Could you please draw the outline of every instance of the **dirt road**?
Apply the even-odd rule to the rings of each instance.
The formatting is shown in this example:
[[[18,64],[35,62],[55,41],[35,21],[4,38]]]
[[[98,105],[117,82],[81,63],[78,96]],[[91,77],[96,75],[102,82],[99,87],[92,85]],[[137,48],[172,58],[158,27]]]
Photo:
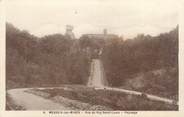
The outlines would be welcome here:
[[[45,99],[39,96],[29,93],[25,92],[25,91],[30,89],[22,88],[24,89],[20,88],[22,89],[13,89],[8,91],[8,93],[13,100],[15,104],[21,106],[27,110],[70,110],[70,108],[64,106],[58,103],[56,103],[51,100]]]

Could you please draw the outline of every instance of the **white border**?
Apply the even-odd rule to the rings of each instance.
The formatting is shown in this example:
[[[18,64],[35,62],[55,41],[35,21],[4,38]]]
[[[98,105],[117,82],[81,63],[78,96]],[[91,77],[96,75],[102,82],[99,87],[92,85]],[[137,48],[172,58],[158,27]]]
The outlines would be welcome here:
[[[139,113],[135,114],[127,114],[126,111],[121,111],[124,113],[120,115],[111,114],[105,115],[106,114],[101,115],[97,114],[90,114],[92,115],[86,114],[82,114],[78,115],[68,114],[43,114],[43,111],[5,111],[5,1],[3,0],[4,1],[1,0],[0,3],[0,55],[1,53],[0,60],[0,109],[1,111],[0,116],[5,117],[51,117],[49,116],[58,117],[86,117],[103,116],[108,117],[106,116],[113,117],[118,117],[122,116],[127,117],[131,116],[146,117],[166,117],[164,116],[173,117],[180,117],[184,116],[184,81],[183,76],[184,78],[184,71],[183,73],[184,67],[184,1],[182,0],[176,0],[177,3],[178,1],[179,15],[179,111],[136,111]]]

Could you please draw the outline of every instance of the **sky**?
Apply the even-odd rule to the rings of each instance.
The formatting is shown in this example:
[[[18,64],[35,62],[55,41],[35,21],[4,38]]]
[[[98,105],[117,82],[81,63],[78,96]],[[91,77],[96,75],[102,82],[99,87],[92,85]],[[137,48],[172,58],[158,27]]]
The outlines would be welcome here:
[[[80,37],[82,33],[83,34],[90,33],[94,34],[98,33],[102,33],[105,28],[108,30],[108,33],[112,33],[127,38],[131,38],[141,33],[148,34],[155,36],[163,32],[167,32],[173,29],[178,23],[178,3],[174,0],[7,0],[6,5],[6,18],[7,22],[11,23],[18,28],[22,30],[26,30],[35,35],[39,37],[50,34],[59,33],[64,34],[66,25],[73,25],[74,29],[73,31],[76,37]]]

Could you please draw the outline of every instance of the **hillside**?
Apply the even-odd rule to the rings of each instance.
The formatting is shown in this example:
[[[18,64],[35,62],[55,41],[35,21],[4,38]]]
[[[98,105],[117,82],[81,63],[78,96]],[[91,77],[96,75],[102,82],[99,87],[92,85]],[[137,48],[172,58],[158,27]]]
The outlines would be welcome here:
[[[22,31],[16,28],[12,24],[7,24],[6,27],[6,63],[7,69],[6,67],[7,74],[6,72],[7,82],[7,88],[23,87],[44,86],[49,86],[61,84],[86,84],[89,72],[89,63],[90,59],[85,55],[87,54],[79,49],[81,49],[77,41],[65,38],[63,35],[59,34],[48,35],[41,38],[36,37],[30,34],[26,31]]]
[[[101,58],[105,67],[106,73],[106,77],[111,86],[116,87],[122,87],[130,89],[135,90],[146,92],[172,98],[177,99],[178,95],[178,27],[167,33],[161,33],[160,35],[153,37],[149,35],[142,35],[144,34],[139,35],[133,39],[124,40],[118,40],[118,39],[109,41],[112,43],[106,42],[105,48]]]
[[[169,32],[161,34],[157,36],[144,35],[142,34],[132,39],[123,40],[122,38],[108,39],[89,39],[86,37],[81,37],[75,40],[70,39],[61,34],[57,34],[47,35],[41,38],[35,36],[26,31],[18,29],[11,24],[7,23],[6,28],[6,72],[7,89],[21,87],[33,87],[54,86],[58,86],[62,84],[81,84],[85,85],[88,81],[90,69],[90,64],[93,58],[97,57],[96,54],[101,48],[102,54],[100,58],[104,66],[106,78],[110,87],[121,87],[146,92],[153,94],[160,95],[174,99],[178,99],[178,31],[178,27]]]

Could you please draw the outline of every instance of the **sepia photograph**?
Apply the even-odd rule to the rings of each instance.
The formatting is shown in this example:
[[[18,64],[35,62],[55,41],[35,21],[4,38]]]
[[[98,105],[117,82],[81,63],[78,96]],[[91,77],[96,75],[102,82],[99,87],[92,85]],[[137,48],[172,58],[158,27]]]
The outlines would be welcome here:
[[[65,110],[94,111],[179,111],[179,74],[178,59],[179,31],[178,4],[172,0],[140,0],[138,1],[132,0],[41,0],[7,0],[6,3],[6,111],[22,111]]]

